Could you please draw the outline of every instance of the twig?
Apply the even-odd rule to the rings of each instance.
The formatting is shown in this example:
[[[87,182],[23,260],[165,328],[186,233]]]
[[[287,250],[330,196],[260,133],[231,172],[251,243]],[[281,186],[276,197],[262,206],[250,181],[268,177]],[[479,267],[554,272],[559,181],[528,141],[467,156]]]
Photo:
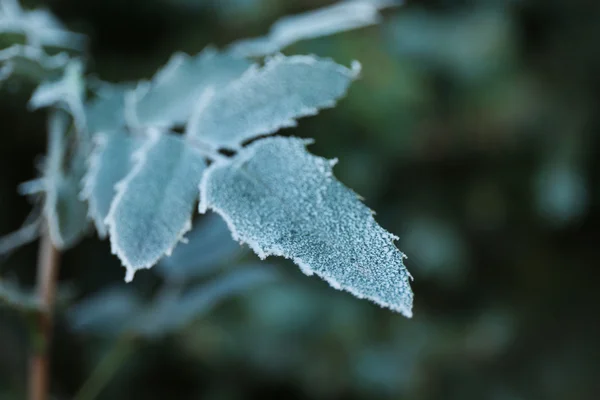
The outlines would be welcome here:
[[[41,309],[37,318],[37,330],[34,336],[33,348],[30,360],[29,381],[29,400],[47,400],[49,392],[49,346],[51,338],[52,328],[52,315],[55,299],[58,271],[60,258],[60,254],[52,243],[48,233],[46,231],[41,238],[38,260],[37,273],[37,293],[38,299],[41,305]]]

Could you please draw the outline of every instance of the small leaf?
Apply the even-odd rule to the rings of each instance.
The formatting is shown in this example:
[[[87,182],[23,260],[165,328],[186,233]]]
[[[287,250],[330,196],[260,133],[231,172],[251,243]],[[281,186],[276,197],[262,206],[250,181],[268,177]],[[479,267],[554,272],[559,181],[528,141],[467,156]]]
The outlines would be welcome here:
[[[61,23],[49,12],[43,9],[38,9],[29,11],[22,9],[18,1],[14,0],[2,0],[0,3],[0,34],[19,34],[24,36],[28,45],[36,47],[46,46],[58,48],[77,50],[83,50],[87,38],[83,35],[71,32],[65,29]]]
[[[135,322],[134,331],[145,336],[154,337],[174,332],[185,327],[200,317],[206,314],[221,301],[259,286],[274,282],[277,276],[272,266],[261,263],[260,265],[253,264],[243,265],[235,270],[204,284],[195,286],[181,294],[175,291],[165,291],[145,313],[141,315],[139,320]]]
[[[67,171],[65,172],[63,166],[66,149],[65,139],[69,117],[62,110],[57,110],[50,115],[49,124],[49,149],[44,174],[45,194],[44,213],[48,224],[49,234],[54,245],[59,249],[63,250],[71,247],[76,244],[87,231],[88,226],[87,217],[87,204],[79,199],[80,185],[85,169],[85,161],[87,154],[82,142],[76,149]]]
[[[102,132],[95,135],[96,145],[89,159],[89,168],[83,180],[84,185],[81,197],[89,202],[89,215],[93,220],[100,237],[104,238],[107,234],[107,228],[105,222],[112,202],[116,194],[115,186],[119,181],[123,180],[133,167],[132,155],[139,146],[140,142],[123,130],[108,132]]]
[[[208,49],[194,57],[181,53],[175,53],[164,68],[157,73],[151,82],[141,89],[135,102],[134,109],[133,123],[143,126],[169,127],[185,124],[190,116],[194,104],[208,86],[221,86],[240,76],[250,65],[248,61],[227,54]]]
[[[318,109],[334,106],[336,100],[344,95],[350,83],[359,76],[360,66],[356,61],[351,70],[331,61],[310,56],[276,56],[268,60],[263,68],[254,67],[250,69],[240,78],[221,90],[214,92],[210,99],[204,99],[204,107],[198,109],[188,126],[187,134],[213,146],[236,149],[245,141],[261,135],[273,134],[281,128],[296,126],[296,118],[318,114]]]
[[[268,36],[242,40],[232,44],[230,48],[232,53],[246,57],[259,57],[275,53],[298,41],[330,35],[379,23],[380,18],[377,4],[367,1],[347,1],[297,15],[284,17],[277,21],[271,28]]]
[[[40,303],[33,292],[26,292],[13,283],[5,280],[0,280],[0,305],[4,304],[9,307],[28,312],[33,312],[38,311],[41,307]]]
[[[22,77],[31,79],[35,82],[40,82],[44,80],[59,77],[69,61],[69,56],[65,53],[61,53],[51,56],[45,53],[45,51],[35,47],[20,45],[13,45],[13,46],[0,50],[0,63],[2,63],[2,77],[1,81],[5,80],[12,76]]]
[[[309,154],[305,149],[306,142],[300,139],[275,137],[260,140],[248,146],[231,159],[214,163],[207,169],[200,187],[201,198],[200,213],[209,208],[223,216],[236,239],[249,245],[262,258],[275,254],[291,259],[308,275],[315,273],[330,283],[333,288],[346,290],[358,297],[368,299],[410,317],[413,297],[409,284],[409,274],[403,264],[403,255],[392,242],[397,238],[376,224],[370,210],[360,202],[356,194],[337,181],[332,174],[332,162]]]
[[[177,246],[171,256],[163,258],[157,266],[158,272],[167,279],[179,282],[204,276],[215,271],[219,267],[239,256],[242,250],[238,243],[231,238],[231,234],[226,224],[221,217],[211,212],[198,222],[186,237],[187,243],[183,243]]]
[[[148,139],[134,155],[135,165],[126,178],[117,184],[117,194],[113,201],[105,222],[109,229],[112,252],[118,256],[127,270],[126,281],[131,281],[136,270],[153,267],[165,254],[170,254],[185,233],[191,229],[192,211],[198,195],[196,189],[206,165],[203,156],[197,151],[189,146],[179,137],[150,130]]]
[[[131,287],[125,287],[122,285],[117,285],[104,289],[83,300],[69,309],[67,313],[67,317],[74,330],[107,335],[116,335],[126,330],[132,321],[136,318],[142,310],[143,305]]]
[[[71,60],[66,67],[62,79],[50,82],[43,82],[34,92],[30,100],[29,105],[32,109],[36,109],[53,105],[65,106],[73,117],[77,126],[78,132],[82,133],[87,132],[86,119],[83,101],[85,94],[85,85],[83,77],[83,66],[79,60]]]

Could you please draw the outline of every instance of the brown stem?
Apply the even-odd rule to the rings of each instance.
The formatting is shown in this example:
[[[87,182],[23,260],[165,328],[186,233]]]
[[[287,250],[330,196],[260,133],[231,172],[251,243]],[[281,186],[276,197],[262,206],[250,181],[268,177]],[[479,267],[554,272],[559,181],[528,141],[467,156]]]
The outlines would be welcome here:
[[[58,271],[59,266],[60,254],[51,241],[49,234],[47,232],[42,235],[40,244],[37,269],[37,294],[41,307],[37,320],[37,331],[34,337],[33,347],[30,360],[29,381],[29,400],[48,400],[49,378],[49,346],[51,338],[52,328],[52,314],[54,306]]]

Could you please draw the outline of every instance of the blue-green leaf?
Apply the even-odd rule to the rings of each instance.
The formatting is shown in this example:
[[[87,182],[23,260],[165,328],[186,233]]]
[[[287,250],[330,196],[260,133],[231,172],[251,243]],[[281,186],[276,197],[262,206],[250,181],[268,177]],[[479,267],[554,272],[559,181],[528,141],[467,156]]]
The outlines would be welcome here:
[[[47,79],[59,77],[69,61],[69,56],[65,53],[60,53],[52,56],[45,53],[45,51],[36,47],[21,45],[13,45],[13,46],[0,50],[0,64],[2,64],[2,73],[0,77],[0,82],[16,75],[20,77],[30,78],[34,81],[39,82]]]
[[[321,59],[311,56],[299,56],[285,57],[280,55],[269,59],[264,67],[253,66],[240,78],[221,90],[214,91],[203,100],[201,106],[190,120],[187,130],[187,135],[218,148],[237,149],[245,141],[258,136],[276,133],[280,128],[296,126],[296,118],[317,114],[320,108],[333,107],[336,100],[345,94],[349,85],[359,75],[360,65],[355,61],[351,70],[329,60]]]
[[[237,269],[203,284],[195,286],[181,294],[177,291],[164,291],[132,327],[134,331],[144,336],[153,337],[174,332],[183,328],[207,313],[220,302],[235,295],[245,292],[253,288],[274,282],[278,278],[273,265],[257,264],[242,265]]]
[[[177,246],[171,256],[163,258],[157,266],[159,274],[171,281],[181,282],[203,276],[208,274],[239,256],[242,250],[238,243],[231,238],[231,234],[226,224],[221,217],[213,213],[209,213],[200,221],[193,228],[186,236],[187,243],[183,243]]]
[[[79,194],[81,190],[80,183],[85,171],[85,161],[87,154],[81,142],[76,148],[74,154],[66,170],[63,166],[66,152],[66,145],[67,126],[70,119],[62,110],[56,110],[50,115],[49,124],[49,149],[44,172],[45,199],[44,212],[47,222],[50,237],[55,246],[60,249],[66,249],[75,245],[87,231],[88,227],[87,214],[87,204],[79,199]]]
[[[121,129],[126,126],[125,117],[125,97],[126,91],[132,89],[131,85],[125,84],[108,84],[102,83],[100,88],[96,92],[97,97],[86,103],[85,107],[86,117],[89,133],[103,132]]]
[[[190,116],[193,106],[205,89],[210,86],[219,87],[240,76],[250,65],[249,61],[223,53],[219,53],[211,49],[207,49],[194,57],[181,53],[175,53],[164,68],[158,72],[150,83],[145,83],[133,93],[133,109],[130,123],[143,126],[169,127],[185,124]]]
[[[150,268],[166,254],[170,254],[185,233],[191,229],[192,212],[198,196],[197,186],[205,169],[204,157],[177,136],[150,130],[146,141],[134,155],[134,166],[125,179],[117,184],[117,192],[105,221],[109,230],[112,252],[118,256],[127,270],[126,281],[131,281],[137,269]]]
[[[379,226],[372,216],[372,211],[362,204],[356,194],[337,181],[332,174],[332,162],[309,154],[305,148],[306,142],[300,139],[275,137],[259,140],[240,151],[234,158],[212,164],[205,173],[200,188],[200,212],[210,209],[223,216],[236,239],[247,244],[262,258],[273,254],[291,259],[308,275],[315,273],[330,283],[334,288],[346,290],[358,297],[370,299],[380,305],[410,316],[413,297],[409,282],[410,275],[403,264],[404,255],[393,245],[396,237]]]
[[[284,17],[277,21],[271,28],[268,36],[242,40],[234,43],[230,47],[232,53],[247,57],[257,56],[263,56],[275,53],[298,41],[331,35],[337,33],[375,24],[379,22],[378,4],[368,1],[347,1],[297,15]]]
[[[89,168],[83,180],[84,184],[81,197],[89,202],[89,215],[92,219],[101,238],[107,237],[107,228],[104,222],[116,193],[115,185],[120,181],[131,171],[133,165],[132,155],[141,142],[123,130],[109,132],[102,132],[95,135],[96,145],[89,159]]]

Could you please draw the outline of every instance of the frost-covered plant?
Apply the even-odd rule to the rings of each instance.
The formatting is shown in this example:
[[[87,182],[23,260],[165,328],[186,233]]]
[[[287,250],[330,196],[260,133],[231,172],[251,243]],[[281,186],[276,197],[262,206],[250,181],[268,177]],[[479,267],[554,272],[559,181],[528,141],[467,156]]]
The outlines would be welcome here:
[[[195,208],[202,214],[210,210],[222,216],[235,240],[247,244],[261,259],[274,254],[293,260],[306,275],[318,274],[335,288],[345,290],[410,317],[413,299],[403,254],[394,245],[395,236],[380,227],[356,194],[335,179],[332,168],[337,161],[314,156],[305,149],[311,140],[273,135],[281,129],[295,126],[299,118],[317,114],[320,109],[332,107],[347,91],[351,83],[359,77],[361,66],[356,60],[349,68],[313,55],[285,56],[278,52],[294,42],[377,23],[383,3],[364,0],[347,1],[307,14],[285,18],[275,23],[267,36],[234,43],[223,50],[209,48],[194,56],[178,53],[149,81],[116,84],[86,80],[84,58],[73,58],[65,53],[49,57],[46,46],[80,50],[81,37],[64,31],[54,19],[21,10],[13,0],[1,3],[0,32],[20,32],[28,39],[25,47],[12,46],[1,53],[2,76],[13,74],[17,59],[25,59],[43,71],[61,69],[62,75],[52,80],[47,73],[30,100],[31,108],[49,107],[49,147],[41,178],[24,184],[23,193],[43,196],[43,213],[48,234],[54,246],[62,251],[75,245],[89,230],[90,220],[101,238],[108,237],[113,251],[127,270],[125,280],[130,282],[138,270],[151,268],[173,252],[190,231]],[[39,25],[52,34],[36,31]],[[183,128],[184,134],[174,133],[176,128]]]

